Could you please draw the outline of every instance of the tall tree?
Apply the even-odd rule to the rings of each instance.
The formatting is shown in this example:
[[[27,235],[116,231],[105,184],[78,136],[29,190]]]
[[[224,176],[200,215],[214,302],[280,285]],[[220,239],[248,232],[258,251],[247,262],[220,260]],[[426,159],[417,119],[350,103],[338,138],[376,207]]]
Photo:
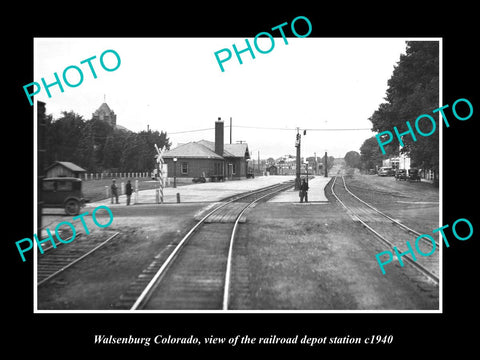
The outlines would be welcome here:
[[[439,152],[438,144],[439,130],[439,122],[438,113],[432,115],[432,110],[439,108],[439,41],[407,41],[406,54],[400,56],[400,60],[394,70],[392,76],[388,82],[387,94],[385,98],[386,102],[381,104],[369,119],[373,125],[372,130],[380,132],[385,131],[393,131],[393,126],[397,127],[400,133],[407,131],[406,121],[409,121],[413,129],[416,118],[423,114],[428,114],[435,118],[437,131],[428,137],[416,136],[417,140],[415,142],[410,134],[403,136],[404,147],[399,150],[409,155],[413,165],[427,169],[438,170]],[[398,154],[398,144],[395,140],[384,148],[388,155]],[[421,126],[423,132],[428,132],[432,129]]]
[[[113,127],[104,121],[94,119],[86,121],[80,116],[72,112],[63,112],[61,118],[53,121],[51,116],[47,117],[46,136],[46,153],[47,165],[56,160],[73,162],[91,172],[98,172],[106,170],[114,171],[131,172],[150,170],[154,168],[156,151],[154,147],[154,143],[161,149],[170,149],[171,144],[165,132],[151,131],[144,131],[137,133]]]
[[[360,168],[360,155],[358,152],[354,151],[348,151],[344,157],[345,163],[348,167],[355,168]]]
[[[68,112],[64,111],[59,119],[47,123],[46,136],[46,152],[48,164],[54,161],[65,161],[78,162],[78,155],[77,151],[80,140],[82,136],[85,124],[82,117],[72,111]]]
[[[108,123],[104,121],[97,119],[93,119],[87,122],[91,128],[91,136],[93,137],[94,151],[94,160],[95,164],[99,167],[99,172],[101,169],[103,163],[104,165],[104,157],[105,153],[104,150],[105,144],[108,138],[113,135],[114,131],[113,127]]]
[[[331,169],[333,167],[335,160],[336,159],[332,156],[328,156],[327,159],[327,171]],[[324,165],[325,163],[325,154],[322,158],[321,156],[321,164]]]
[[[371,169],[375,169],[377,165],[381,166],[383,157],[378,145],[378,143],[375,137],[370,138],[366,139],[360,148],[360,161],[362,168],[366,170]]]
[[[91,122],[87,122],[84,127],[77,148],[77,160],[74,162],[88,171],[92,172],[97,171],[95,155],[95,149],[93,129]]]

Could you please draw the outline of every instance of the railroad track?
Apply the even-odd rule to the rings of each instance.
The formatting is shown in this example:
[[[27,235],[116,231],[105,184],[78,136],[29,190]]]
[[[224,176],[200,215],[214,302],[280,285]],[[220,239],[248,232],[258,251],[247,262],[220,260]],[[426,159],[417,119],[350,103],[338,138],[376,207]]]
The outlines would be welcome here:
[[[56,246],[55,248],[51,245],[43,249],[44,254],[37,254],[37,287],[41,286],[54,278],[72,266],[93,253],[105,245],[120,233],[107,230],[101,230],[103,231],[93,232],[88,235],[77,233],[75,239],[70,243],[55,242]],[[65,240],[67,241],[71,240],[71,237]]]
[[[344,177],[341,175],[342,184],[337,183],[338,176],[335,176],[331,184],[331,189],[332,194],[345,209],[353,220],[359,222],[374,235],[379,240],[391,250],[395,247],[402,253],[407,250],[406,241],[413,242],[411,241],[422,234],[412,229],[395,219],[380,211],[354,194],[347,188]],[[426,257],[418,255],[415,262],[408,254],[401,258],[423,276],[437,285],[439,284],[439,256],[440,248],[439,243],[435,241],[436,251],[431,255]],[[429,253],[433,246],[433,244],[422,237],[423,243],[421,247],[423,253]],[[397,261],[396,255],[393,260]]]
[[[293,186],[293,182],[290,181],[240,195],[229,199],[206,214],[198,221],[178,243],[169,245],[156,255],[154,261],[139,275],[137,279],[121,297],[115,308],[119,309],[144,310],[173,309],[178,310],[228,310],[230,301],[230,293],[232,277],[232,264],[235,235],[240,223],[245,221],[245,213],[257,203]]]

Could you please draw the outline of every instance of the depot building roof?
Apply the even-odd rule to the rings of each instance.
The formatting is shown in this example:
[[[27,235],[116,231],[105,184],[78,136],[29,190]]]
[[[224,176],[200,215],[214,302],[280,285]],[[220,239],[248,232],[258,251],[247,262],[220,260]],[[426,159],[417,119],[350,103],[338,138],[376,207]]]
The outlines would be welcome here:
[[[235,144],[224,144],[223,157],[215,153],[215,145],[213,142],[205,140],[201,140],[197,142],[190,142],[177,146],[177,147],[166,152],[161,156],[164,158],[198,158],[219,159],[236,157],[249,159],[250,157],[247,143]]]

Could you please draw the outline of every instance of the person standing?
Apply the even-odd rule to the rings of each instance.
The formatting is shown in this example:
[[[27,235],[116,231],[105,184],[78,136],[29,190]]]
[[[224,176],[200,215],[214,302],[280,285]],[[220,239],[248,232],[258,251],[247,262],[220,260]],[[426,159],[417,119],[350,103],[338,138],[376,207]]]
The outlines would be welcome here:
[[[308,203],[308,190],[309,188],[308,184],[305,179],[303,179],[300,188],[300,202],[303,203],[304,198],[306,203],[307,201]]]
[[[130,205],[130,201],[132,192],[132,186],[130,180],[128,180],[126,186],[126,188],[127,206]]]
[[[114,196],[116,200],[116,204],[119,204],[118,197],[118,187],[117,187],[115,179],[112,180],[111,189],[111,202],[113,205],[114,201]]]

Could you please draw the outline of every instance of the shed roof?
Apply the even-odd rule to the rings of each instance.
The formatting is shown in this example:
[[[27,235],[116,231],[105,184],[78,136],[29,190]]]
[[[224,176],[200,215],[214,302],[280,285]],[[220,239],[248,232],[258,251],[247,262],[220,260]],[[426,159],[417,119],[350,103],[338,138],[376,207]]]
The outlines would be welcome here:
[[[61,161],[56,161],[45,170],[47,170],[57,165],[60,165],[72,171],[77,172],[86,172],[86,170],[71,162]]]

